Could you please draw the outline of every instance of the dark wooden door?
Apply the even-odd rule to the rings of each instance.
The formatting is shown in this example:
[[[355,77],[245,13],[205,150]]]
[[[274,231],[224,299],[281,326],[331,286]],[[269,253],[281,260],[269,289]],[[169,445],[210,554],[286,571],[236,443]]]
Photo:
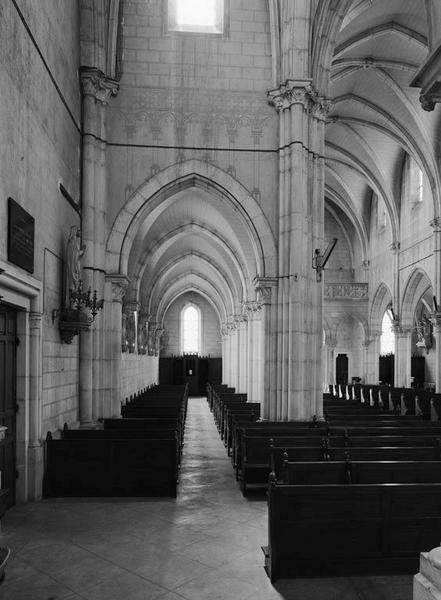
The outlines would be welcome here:
[[[188,391],[189,395],[198,395],[199,386],[198,375],[198,355],[190,355],[188,356],[184,356],[184,372],[185,382],[189,384],[189,388]]]
[[[338,354],[336,358],[336,383],[345,385],[348,381],[348,358],[346,354]]]
[[[0,441],[0,453],[1,489],[9,489],[9,507],[15,503],[16,457],[16,349],[17,345],[16,322],[17,322],[15,310],[0,306],[0,424],[7,427],[5,440]]]

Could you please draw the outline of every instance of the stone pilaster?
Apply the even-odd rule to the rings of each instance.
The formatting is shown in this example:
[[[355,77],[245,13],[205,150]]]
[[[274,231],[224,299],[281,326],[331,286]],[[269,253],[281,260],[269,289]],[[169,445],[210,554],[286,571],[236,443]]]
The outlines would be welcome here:
[[[441,392],[441,311],[439,310],[433,312],[430,317],[433,325],[433,331],[435,338],[435,353],[436,357],[435,364],[435,378],[436,392],[439,393]]]
[[[109,386],[106,390],[105,401],[103,408],[103,417],[119,416],[120,410],[120,404],[122,397],[122,387],[121,372],[122,356],[121,349],[122,309],[123,301],[128,285],[129,281],[126,276],[119,274],[110,274],[106,276],[105,328],[106,338],[106,380]]]
[[[263,397],[261,400],[261,416],[265,419],[272,419],[276,418],[277,410],[277,374],[276,370],[277,364],[277,295],[278,279],[267,277],[255,277],[254,284],[257,301],[261,307],[260,333],[259,336],[260,342],[258,355],[256,353],[256,364],[263,378],[263,384],[260,389],[263,390]]]
[[[324,231],[324,126],[330,103],[316,93],[309,80],[288,80],[268,94],[269,101],[279,112],[279,249],[277,315],[277,363],[276,404],[275,417],[280,420],[303,420],[322,413],[322,344],[323,284],[312,266],[312,260],[316,249],[323,251]]]
[[[85,251],[83,258],[83,282],[85,291],[89,288],[97,291],[98,298],[102,298],[104,294],[105,254],[106,227],[105,222],[106,181],[106,107],[111,97],[117,94],[119,86],[117,82],[107,77],[99,69],[84,67],[80,69],[80,76],[83,101],[82,112],[83,116],[82,159],[82,187],[81,194],[82,216],[82,235]],[[100,407],[104,401],[104,381],[103,372],[104,366],[101,358],[104,348],[103,317],[98,313],[93,328],[80,334],[80,420],[81,426],[90,426],[99,415]]]
[[[29,424],[28,463],[28,471],[29,475],[28,484],[28,500],[37,500],[41,499],[42,493],[42,484],[44,468],[42,429],[42,355],[42,314],[38,312],[29,312],[29,323]]]
[[[336,383],[335,354],[335,350],[337,346],[337,340],[335,336],[327,338],[325,343],[326,353],[326,366],[327,376],[325,382],[329,385],[330,384],[334,385]]]
[[[264,391],[264,374],[262,354],[263,342],[263,338],[262,317],[263,307],[261,303],[257,301],[245,301],[242,306],[243,312],[246,316],[248,325],[247,330],[247,351],[248,355],[247,376],[247,392],[250,401],[263,403]]]
[[[369,336],[362,342],[362,346],[364,349],[364,382],[370,384],[378,384],[379,380],[379,362],[381,338],[381,331],[372,330],[374,331],[370,331]]]
[[[394,372],[394,383],[395,387],[410,387],[411,383],[411,357],[412,351],[411,347],[412,333],[412,329],[403,327],[398,320],[393,323],[392,328],[395,334]]]

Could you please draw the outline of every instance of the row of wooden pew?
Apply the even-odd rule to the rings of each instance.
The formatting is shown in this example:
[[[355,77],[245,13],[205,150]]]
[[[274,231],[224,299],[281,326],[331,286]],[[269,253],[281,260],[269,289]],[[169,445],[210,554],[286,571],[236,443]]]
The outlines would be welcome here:
[[[403,415],[408,414],[412,414],[422,416],[428,419],[437,420],[441,418],[441,394],[430,390],[419,388],[409,388],[393,387],[385,385],[363,384],[349,384],[343,385],[329,384],[329,394],[335,398],[353,400],[363,404],[380,407],[394,412],[398,412]]]
[[[66,424],[58,440],[48,432],[45,447],[45,467],[43,491],[45,497],[64,496],[176,496],[186,417],[188,394],[188,386],[167,386],[161,385],[146,390],[124,403],[121,408],[122,418],[103,419],[102,429],[69,429]]]
[[[306,577],[335,575],[416,572],[420,552],[438,545],[441,534],[441,424],[401,408],[404,391],[400,392],[399,409],[389,403],[390,395],[382,402],[363,402],[360,395],[339,397],[332,394],[324,394],[324,419],[305,422],[276,422],[247,420],[239,413],[232,415],[231,438],[231,456],[244,496],[253,487],[263,487],[268,493],[269,528],[268,545],[264,547],[266,569],[272,581],[282,577]],[[219,387],[214,390],[217,404],[223,405],[223,393],[233,394],[234,390]]]

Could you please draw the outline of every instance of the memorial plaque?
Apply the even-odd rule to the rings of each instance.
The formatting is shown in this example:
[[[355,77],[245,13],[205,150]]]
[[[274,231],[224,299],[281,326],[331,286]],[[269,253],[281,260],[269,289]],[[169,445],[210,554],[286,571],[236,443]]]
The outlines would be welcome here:
[[[35,221],[33,217],[17,203],[12,198],[8,198],[8,261],[22,268],[31,273],[34,273],[34,237]]]

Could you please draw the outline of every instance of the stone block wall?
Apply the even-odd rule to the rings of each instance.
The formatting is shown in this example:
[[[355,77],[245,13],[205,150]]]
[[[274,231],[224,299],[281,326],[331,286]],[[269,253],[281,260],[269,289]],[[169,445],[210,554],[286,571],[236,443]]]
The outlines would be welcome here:
[[[122,390],[121,397],[124,399],[136,393],[142,389],[158,383],[158,357],[143,355],[123,353],[122,358]]]
[[[219,319],[211,304],[198,294],[193,293],[189,293],[181,296],[171,304],[164,318],[164,327],[165,331],[161,345],[161,356],[181,355],[180,340],[180,315],[182,310],[186,304],[192,303],[198,306],[201,311],[202,330],[201,335],[201,343],[202,345],[200,353],[202,356],[221,357],[222,353]]]
[[[267,105],[266,93],[272,86],[268,6],[265,0],[240,1],[230,0],[229,29],[225,36],[193,35],[170,33],[164,30],[163,0],[124,0],[124,30],[123,73],[120,92],[112,102],[109,113],[109,201],[107,218],[109,227],[126,199],[145,181],[158,171],[178,162],[194,158],[211,162],[235,177],[257,198],[272,226],[276,230],[277,184],[277,138],[278,118],[275,110]]]
[[[81,103],[78,77],[79,59],[79,18],[77,2],[19,2],[16,7],[12,2],[2,3],[0,11],[0,87],[2,91],[2,101],[0,105],[0,134],[2,141],[0,148],[0,260],[4,269],[19,279],[26,274],[21,268],[8,261],[7,248],[7,198],[11,197],[35,218],[35,240],[34,271],[31,277],[42,290],[38,303],[43,313],[42,324],[42,434],[61,426],[64,421],[73,422],[78,420],[78,342],[68,346],[61,342],[58,331],[58,320],[52,321],[52,311],[60,308],[62,293],[62,267],[65,242],[71,225],[80,225],[79,213],[61,194],[59,187],[61,182],[75,202],[79,202],[80,130]]]

